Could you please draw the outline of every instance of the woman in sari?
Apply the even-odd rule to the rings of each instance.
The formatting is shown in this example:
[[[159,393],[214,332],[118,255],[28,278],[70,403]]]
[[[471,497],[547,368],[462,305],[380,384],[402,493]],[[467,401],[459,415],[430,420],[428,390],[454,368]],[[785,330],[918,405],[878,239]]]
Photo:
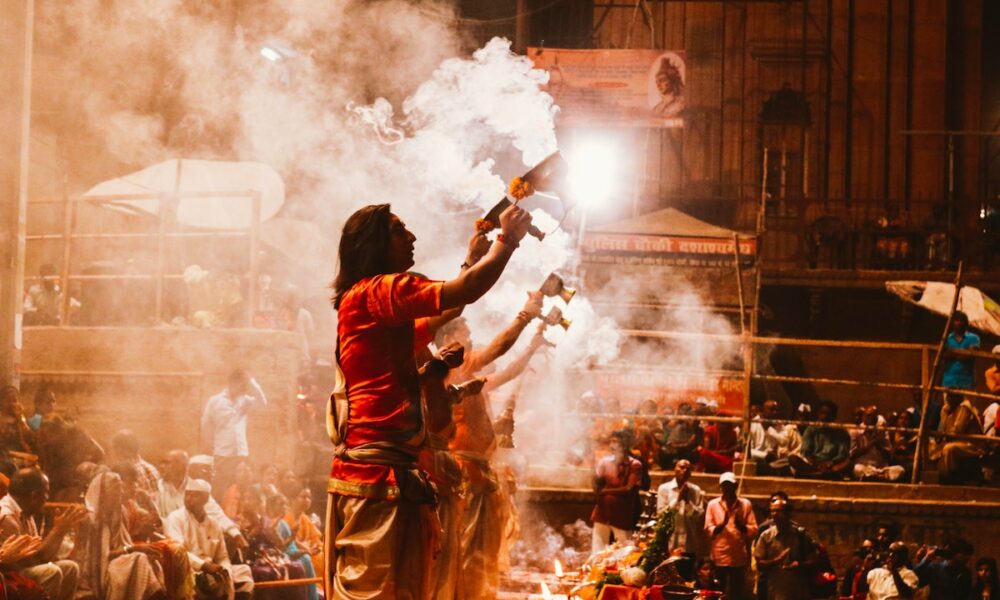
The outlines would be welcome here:
[[[302,567],[305,578],[316,578],[316,571],[309,551],[298,546],[294,535],[290,527],[282,518],[288,511],[288,500],[284,495],[278,494],[270,497],[267,504],[268,517],[266,521],[266,526],[270,527],[276,536],[279,543],[278,547],[282,550],[286,559],[299,563]],[[318,586],[314,583],[306,585],[307,600],[318,600]]]
[[[288,526],[298,547],[309,554],[314,568],[318,571],[323,568],[325,561],[323,551],[323,535],[319,527],[313,520],[309,512],[312,504],[312,493],[309,487],[303,487],[289,503],[290,508],[283,519]]]

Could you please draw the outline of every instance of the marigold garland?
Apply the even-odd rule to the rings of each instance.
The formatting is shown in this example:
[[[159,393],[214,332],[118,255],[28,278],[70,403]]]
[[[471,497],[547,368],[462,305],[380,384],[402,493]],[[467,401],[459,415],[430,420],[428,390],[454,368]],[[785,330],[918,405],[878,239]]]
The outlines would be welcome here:
[[[475,225],[475,229],[477,233],[484,234],[491,232],[495,228],[493,224],[489,221],[485,219],[481,218],[476,220]]]
[[[527,181],[520,177],[515,177],[511,182],[509,188],[509,193],[511,197],[517,200],[521,200],[534,193],[534,189],[530,182]]]

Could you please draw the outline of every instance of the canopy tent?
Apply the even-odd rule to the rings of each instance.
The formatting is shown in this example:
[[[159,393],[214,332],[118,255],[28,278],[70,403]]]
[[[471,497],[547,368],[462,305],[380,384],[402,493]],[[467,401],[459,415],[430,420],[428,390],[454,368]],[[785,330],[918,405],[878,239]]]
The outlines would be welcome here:
[[[886,289],[905,301],[940,315],[948,316],[955,294],[955,287],[953,283],[940,282],[910,281],[886,281]],[[996,335],[1000,335],[1000,305],[975,287],[962,286],[956,310],[964,312],[969,317],[970,327]]]
[[[733,236],[739,232],[707,223],[673,208],[666,208],[651,213],[609,224],[590,228],[584,233],[582,245],[583,261],[595,263],[692,266],[732,266],[734,253]],[[744,234],[739,239],[739,251],[741,262],[750,263],[756,252],[756,239]]]
[[[253,217],[252,198],[260,197],[260,220],[265,221],[276,214],[285,201],[283,181],[276,171],[266,164],[254,162],[232,162],[190,159],[171,159],[118,178],[99,183],[84,194],[84,198],[100,198],[104,200],[115,200],[105,205],[115,208],[159,215],[161,201],[168,201],[167,210],[175,215],[178,223],[189,226],[219,229],[245,229],[250,227]]]

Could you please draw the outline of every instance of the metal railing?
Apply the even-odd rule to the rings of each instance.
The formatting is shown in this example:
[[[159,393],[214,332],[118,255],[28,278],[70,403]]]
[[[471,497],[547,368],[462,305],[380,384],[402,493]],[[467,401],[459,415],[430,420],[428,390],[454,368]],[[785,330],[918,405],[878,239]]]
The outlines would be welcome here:
[[[200,238],[218,239],[246,237],[248,258],[245,277],[247,285],[247,326],[252,325],[257,299],[261,213],[261,194],[253,189],[222,192],[185,192],[181,194],[136,194],[93,196],[65,196],[60,199],[33,199],[29,205],[63,204],[63,227],[61,232],[26,235],[27,242],[61,241],[63,250],[59,277],[61,292],[58,324],[65,327],[71,324],[71,282],[105,280],[117,281],[134,280],[152,280],[155,286],[153,322],[157,324],[163,321],[165,281],[181,279],[181,274],[167,273],[168,240]],[[76,274],[72,272],[74,240],[111,240],[115,239],[154,239],[156,243],[155,268],[152,273],[88,274]],[[171,206],[177,206],[181,198],[206,199],[211,198],[249,201],[251,205],[250,227],[223,231],[211,230],[180,230],[167,212]],[[78,205],[84,203],[100,206],[128,206],[131,211],[138,213],[143,212],[127,204],[136,201],[156,201],[158,205],[156,230],[135,232],[106,232],[84,233],[76,232]],[[41,278],[25,277],[29,280]]]

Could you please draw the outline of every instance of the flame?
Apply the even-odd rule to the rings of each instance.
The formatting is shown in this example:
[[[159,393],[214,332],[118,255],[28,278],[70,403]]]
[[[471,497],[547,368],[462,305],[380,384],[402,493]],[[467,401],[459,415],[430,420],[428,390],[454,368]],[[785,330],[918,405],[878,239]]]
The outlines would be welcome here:
[[[557,578],[562,578],[564,575],[563,568],[561,563],[558,559],[554,559],[554,573]]]
[[[540,582],[541,593],[544,599],[551,599],[552,595],[548,587],[544,581]]]

